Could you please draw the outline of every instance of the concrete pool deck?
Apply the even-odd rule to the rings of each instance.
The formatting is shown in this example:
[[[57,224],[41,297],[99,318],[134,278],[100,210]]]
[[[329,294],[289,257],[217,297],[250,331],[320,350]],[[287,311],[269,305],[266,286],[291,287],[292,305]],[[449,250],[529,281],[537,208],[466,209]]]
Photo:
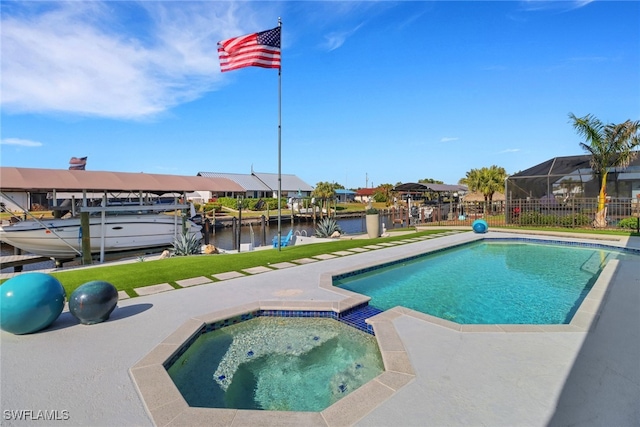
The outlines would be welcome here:
[[[415,378],[375,408],[367,408],[355,424],[363,426],[422,425],[560,426],[564,425],[629,426],[640,424],[640,266],[630,261],[621,261],[609,270],[610,284],[587,331],[559,332],[540,328],[527,332],[511,332],[507,330],[468,332],[453,329],[397,311],[392,322],[414,368]],[[461,233],[370,250],[366,252],[338,255],[328,259],[228,279],[120,301],[109,321],[92,326],[81,325],[66,311],[46,330],[30,335],[16,336],[2,331],[0,337],[0,397],[3,425],[144,426],[154,425],[130,375],[130,369],[185,322],[208,313],[258,301],[269,305],[299,302],[340,304],[346,298],[342,293],[320,288],[323,274],[422,252],[479,238],[473,233]],[[559,236],[529,236],[554,240],[581,241],[611,246],[640,248],[640,239],[567,238]],[[255,412],[253,417],[233,417],[222,425],[283,425],[283,419]],[[59,421],[36,420],[39,410],[52,412]],[[489,232],[485,237],[523,237],[519,233]],[[296,420],[295,425],[305,425],[304,420]],[[213,425],[223,420],[209,420]]]

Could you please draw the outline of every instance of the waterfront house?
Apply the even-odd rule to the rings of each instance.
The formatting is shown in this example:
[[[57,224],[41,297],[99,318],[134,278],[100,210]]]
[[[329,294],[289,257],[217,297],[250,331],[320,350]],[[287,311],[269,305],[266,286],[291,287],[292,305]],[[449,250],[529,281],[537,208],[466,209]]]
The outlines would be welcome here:
[[[224,178],[234,182],[242,188],[242,191],[235,191],[224,194],[215,194],[205,191],[197,191],[199,197],[204,201],[217,197],[230,197],[257,198],[276,198],[278,193],[278,174],[272,173],[260,173],[252,171],[250,174],[209,172],[200,172],[196,175],[209,178]],[[310,197],[314,188],[295,175],[289,174],[281,174],[282,182],[281,180],[282,197],[288,198],[299,198]]]

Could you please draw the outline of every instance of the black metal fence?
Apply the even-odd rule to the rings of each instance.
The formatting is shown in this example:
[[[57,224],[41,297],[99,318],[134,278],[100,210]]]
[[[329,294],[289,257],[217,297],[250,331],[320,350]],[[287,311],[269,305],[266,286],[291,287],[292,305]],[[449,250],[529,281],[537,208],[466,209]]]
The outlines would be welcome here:
[[[386,212],[392,219],[394,224],[405,226],[422,225],[460,226],[471,225],[475,219],[484,219],[490,226],[525,227],[593,228],[598,205],[598,198],[573,198],[565,200],[558,200],[554,198],[533,199],[514,199],[505,201],[483,202],[461,202],[439,203],[419,206],[391,208]],[[609,199],[606,204],[606,229],[629,229],[639,232],[640,200],[622,199]]]

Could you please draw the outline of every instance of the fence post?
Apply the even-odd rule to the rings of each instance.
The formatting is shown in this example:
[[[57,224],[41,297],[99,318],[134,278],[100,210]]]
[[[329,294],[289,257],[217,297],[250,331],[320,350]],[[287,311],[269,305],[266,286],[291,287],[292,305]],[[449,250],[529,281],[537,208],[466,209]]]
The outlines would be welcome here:
[[[233,249],[236,250],[238,249],[238,244],[239,244],[238,240],[237,229],[237,218],[233,216],[232,221],[233,243]]]

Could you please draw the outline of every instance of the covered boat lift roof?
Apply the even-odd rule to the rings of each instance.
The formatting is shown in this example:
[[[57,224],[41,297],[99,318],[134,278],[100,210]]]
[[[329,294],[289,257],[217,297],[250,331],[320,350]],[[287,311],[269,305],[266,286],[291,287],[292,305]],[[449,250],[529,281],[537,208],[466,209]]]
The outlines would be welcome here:
[[[244,188],[229,179],[218,177],[187,176],[156,174],[98,171],[51,169],[7,167],[0,167],[0,188],[4,191],[17,191],[46,192],[51,190],[72,192],[83,191],[97,191],[102,192],[116,191],[147,192],[159,194],[174,192],[206,191],[219,192],[245,192]]]
[[[240,185],[226,178],[210,178],[195,176],[187,176],[99,171],[48,169],[8,167],[0,167],[0,195],[16,203],[7,193],[16,192],[34,193],[43,192],[83,192],[83,204],[81,211],[87,213],[102,212],[102,228],[105,223],[105,213],[131,210],[131,206],[87,206],[87,193],[104,192],[122,192],[151,193],[159,195],[170,193],[184,193],[194,191],[231,192],[245,192]],[[141,200],[140,205],[136,205],[135,210],[146,211],[185,209],[190,207],[183,203],[177,203],[177,196],[174,204],[144,205]],[[104,234],[101,235],[100,262],[104,262],[105,256]],[[86,239],[83,239],[83,251],[87,257],[86,262],[90,263],[91,254],[89,248],[84,248]],[[89,225],[83,226],[82,236],[89,236]],[[51,229],[32,215],[33,220],[39,223],[47,230]],[[18,205],[27,214],[28,209]],[[178,229],[176,216],[176,230]]]
[[[396,186],[392,191],[405,192],[417,193],[424,192],[435,192],[439,193],[448,192],[467,192],[467,186],[457,184],[453,185],[447,184],[425,183],[404,183]]]

